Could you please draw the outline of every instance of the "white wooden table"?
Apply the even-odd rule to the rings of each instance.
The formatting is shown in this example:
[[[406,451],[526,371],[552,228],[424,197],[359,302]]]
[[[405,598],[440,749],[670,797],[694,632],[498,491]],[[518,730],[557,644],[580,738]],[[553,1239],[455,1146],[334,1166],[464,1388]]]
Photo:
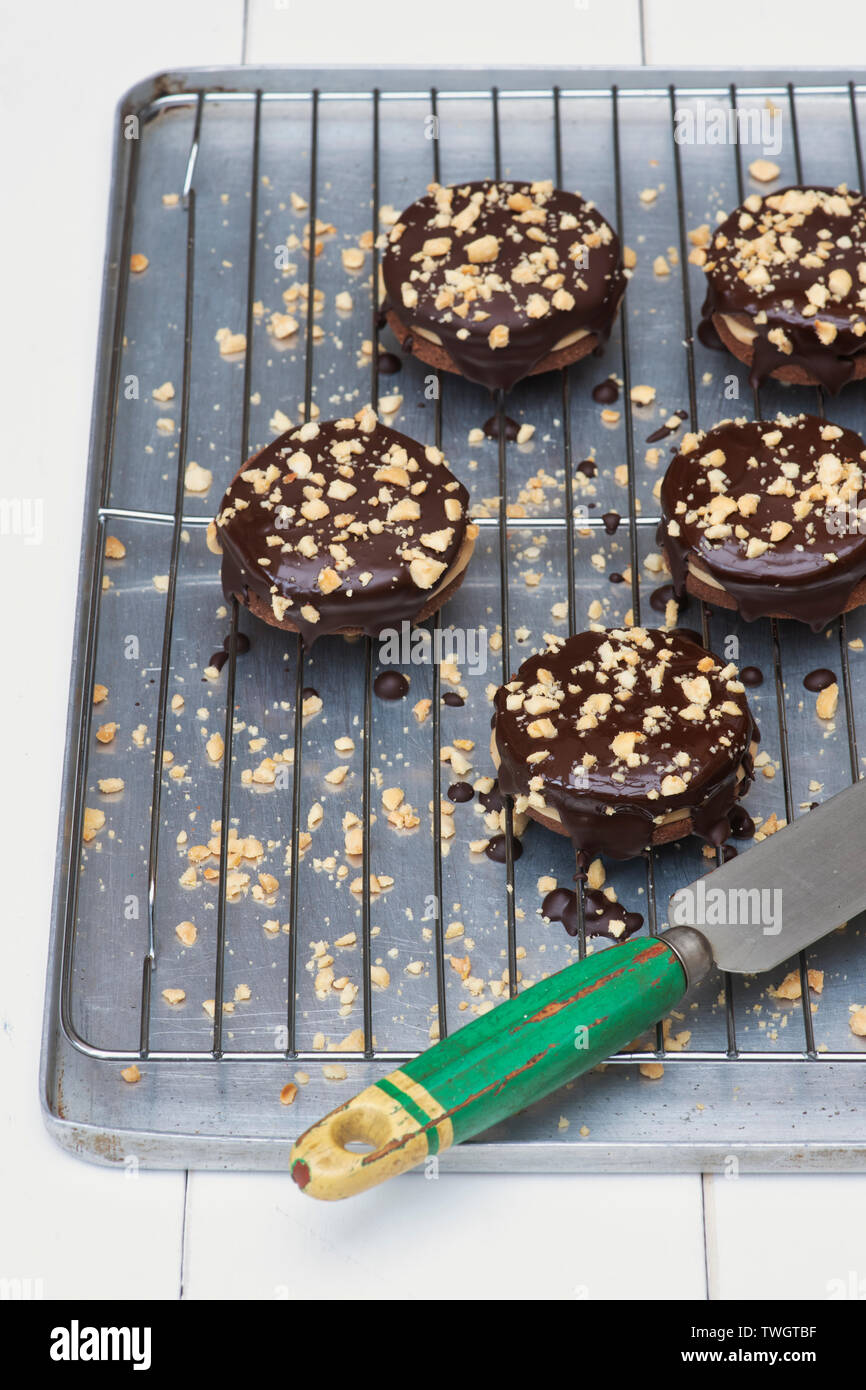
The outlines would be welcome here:
[[[619,1298],[827,1297],[832,1283],[862,1269],[866,1177],[443,1176],[437,1183],[411,1177],[356,1202],[331,1209],[304,1202],[283,1176],[162,1173],[131,1175],[88,1166],[56,1150],[43,1132],[36,1090],[50,890],[106,215],[112,112],[119,93],[147,72],[192,64],[376,62],[833,64],[849,60],[866,40],[866,11],[859,0],[823,0],[818,21],[812,0],[726,0],[724,26],[694,0],[642,0],[600,0],[536,0],[528,26],[526,4],[500,0],[491,25],[489,6],[439,0],[433,21],[386,0],[331,0],[327,7],[281,0],[150,0],[132,9],[106,0],[14,6],[7,0],[0,14],[0,113],[4,144],[4,215],[0,222],[0,271],[4,280],[0,359],[3,496],[40,495],[46,499],[44,543],[31,547],[15,536],[0,536],[0,590],[4,597],[2,705],[5,863],[0,961],[0,1279],[38,1280],[45,1297],[201,1298],[397,1297]]]

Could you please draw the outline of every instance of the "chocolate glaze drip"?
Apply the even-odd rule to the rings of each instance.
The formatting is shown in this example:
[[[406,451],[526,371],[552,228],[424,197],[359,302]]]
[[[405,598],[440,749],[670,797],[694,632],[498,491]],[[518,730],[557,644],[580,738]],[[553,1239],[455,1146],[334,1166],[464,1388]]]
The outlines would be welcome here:
[[[482,427],[483,432],[488,439],[495,440],[499,438],[499,415],[495,414],[486,420]],[[519,423],[506,415],[504,423],[505,427],[505,439],[511,442],[516,441],[520,428]]]
[[[831,452],[843,462],[862,467],[863,440],[851,430],[842,430],[839,438],[821,438],[829,423],[815,416],[804,415],[771,421],[726,421],[701,438],[697,448],[674,457],[662,481],[659,541],[666,553],[678,595],[685,591],[689,558],[694,559],[733,599],[746,622],[773,614],[794,617],[819,631],[843,611],[854,589],[866,575],[866,537],[853,528],[838,536],[827,528],[823,500],[816,499],[807,515],[798,521],[792,509],[801,492],[815,483],[820,456]],[[781,521],[793,527],[787,535],[755,558],[747,558],[744,542],[736,536],[708,540],[695,510],[711,503],[710,471],[701,460],[717,448],[724,453],[725,494],[737,500],[745,494],[759,494],[758,510],[748,517],[733,512],[729,523],[745,527],[751,537],[767,539],[771,523]],[[783,466],[798,464],[793,497],[768,492],[769,487],[783,479]],[[765,445],[763,436],[781,431],[781,443]],[[669,535],[668,524],[673,518],[679,526],[679,535]],[[676,511],[681,500],[687,504],[687,512]],[[824,558],[827,553],[836,557],[833,563]]]
[[[731,835],[738,839],[748,839],[753,838],[756,832],[756,827],[752,818],[742,805],[736,804],[732,810],[730,817]]]
[[[447,796],[453,802],[459,804],[465,803],[473,799],[475,793],[471,784],[464,781],[460,781],[448,787]]]
[[[620,902],[609,900],[601,890],[588,889],[586,893],[585,902],[585,921],[587,934],[591,936],[600,935],[608,936],[615,940],[622,940],[638,931],[642,927],[644,919],[640,913],[628,911]],[[617,933],[613,928],[614,923],[625,922],[624,931]]]
[[[677,597],[673,584],[665,584],[660,586],[651,592],[649,602],[654,611],[664,614],[666,610],[668,602]],[[679,597],[680,604],[684,607],[685,603],[683,598]]]
[[[386,670],[377,675],[373,682],[373,691],[380,698],[387,701],[394,701],[404,698],[409,691],[410,685],[408,678],[401,672],[394,670]]]
[[[732,668],[713,658],[713,668],[701,674],[697,665],[709,654],[701,647],[671,633],[634,629],[610,632],[585,632],[569,638],[560,650],[531,656],[516,675],[524,692],[534,685],[547,689],[550,683],[539,680],[539,670],[546,670],[564,693],[560,705],[540,716],[524,710],[507,710],[509,687],[500,687],[495,697],[494,738],[500,761],[499,782],[506,795],[528,797],[531,778],[542,777],[545,803],[556,812],[577,850],[626,860],[648,848],[661,818],[676,811],[690,818],[696,834],[719,843],[730,831],[730,815],[739,795],[749,788],[752,771],[751,746],[757,731],[742,688]],[[704,673],[710,687],[703,720],[679,716],[692,702],[682,683]],[[641,760],[634,768],[614,755],[611,745],[617,735],[633,731],[643,736],[634,746]],[[596,727],[577,729],[587,699],[595,694],[615,696],[608,711],[598,715]],[[631,666],[623,658],[614,668],[602,669],[609,649],[638,651],[639,662]],[[538,717],[551,720],[557,736],[528,733]],[[635,678],[627,699],[622,699],[618,672],[630,672]],[[662,652],[668,652],[660,690],[652,688]],[[683,791],[671,784],[662,792],[663,777],[682,773]],[[677,752],[689,755],[684,768],[673,762]],[[532,763],[528,759],[546,749],[548,758]]]
[[[607,340],[625,285],[618,238],[598,211],[578,195],[558,190],[532,193],[529,182],[480,180],[442,191],[435,186],[403,212],[398,223],[405,229],[389,244],[381,265],[389,308],[409,330],[433,332],[464,377],[492,389],[508,389],[532,371],[564,338],[580,329],[596,335],[602,344]],[[487,235],[499,239],[498,256],[477,265],[479,285],[490,271],[499,278],[489,297],[479,296],[464,318],[454,312],[454,305],[436,308],[437,297],[448,288],[445,273],[472,268],[466,248]],[[557,257],[530,283],[519,269],[517,281],[512,273],[543,246]],[[513,196],[531,198],[545,213],[542,221],[521,221],[522,211],[507,206]],[[473,194],[481,194],[478,214],[464,231],[450,220],[471,206]],[[542,295],[550,305],[543,315],[531,318],[525,310],[531,295]],[[507,326],[509,337],[505,347],[491,348],[487,338],[495,325]],[[446,255],[424,255],[424,244],[437,238],[451,238]],[[574,297],[572,308],[554,308],[552,298],[558,287]],[[587,265],[581,264],[582,256],[568,255],[573,246],[584,247],[583,237],[590,236]],[[418,292],[417,304],[406,307],[401,287],[408,283]],[[561,286],[543,284],[551,274],[565,276]],[[542,240],[536,240],[530,233],[542,232]],[[474,319],[478,309],[488,317]],[[538,216],[531,208],[527,217]]]
[[[542,902],[541,908],[543,916],[552,921],[562,923],[568,935],[573,937],[578,934],[579,926],[576,891],[558,887],[546,894]]]
[[[764,675],[760,668],[753,666],[746,666],[740,670],[740,678],[744,685],[748,687],[758,687],[762,685],[764,680]]]
[[[232,643],[231,632],[223,640],[222,649],[213,653],[209,664],[220,671],[228,659],[231,652]],[[250,648],[250,638],[244,633],[239,630],[236,634],[236,650],[238,655],[245,654]]]
[[[827,668],[817,668],[806,675],[803,680],[804,687],[811,692],[817,693],[827,688],[837,680],[835,673]]]
[[[616,381],[610,377],[593,387],[591,394],[593,399],[596,403],[609,405],[615,403],[619,398],[619,388]]]
[[[606,532],[610,535],[615,534],[619,526],[621,519],[620,513],[614,511],[610,511],[602,514],[602,521]]]
[[[600,890],[586,890],[584,919],[587,936],[607,936],[614,940],[623,940],[640,929],[644,920],[641,914],[627,911],[619,902],[609,900]],[[577,936],[579,927],[576,891],[558,887],[546,895],[542,903],[542,914],[550,920],[561,923],[569,936]],[[624,929],[613,931],[613,923],[624,923]]]
[[[273,598],[290,600],[283,617],[298,627],[307,646],[320,636],[355,627],[371,636],[418,615],[457,558],[466,535],[468,494],[436,452],[379,423],[365,433],[356,421],[347,430],[334,421],[320,423],[315,437],[304,440],[305,427],[282,434],[251,459],[233,481],[223,498],[218,516],[218,534],[223,549],[222,582],[226,597],[236,594],[244,604],[255,594],[271,612]],[[404,548],[446,565],[440,578],[425,590],[414,583]],[[324,594],[318,583],[323,570],[341,565],[328,548],[333,544],[342,545],[351,562],[339,570],[340,586]],[[409,486],[375,476],[387,467],[383,455],[405,452]],[[407,500],[417,505],[417,519],[389,521],[389,508]],[[328,508],[322,518],[308,520],[301,512],[313,490]],[[349,465],[339,463],[331,450],[356,440],[363,450],[349,455]],[[422,546],[421,536],[450,530],[443,551]],[[313,461],[303,477],[291,461],[297,452]],[[460,503],[460,517],[451,521],[444,510],[448,499]],[[316,552],[308,557],[297,546],[313,539]],[[274,475],[261,492],[254,490],[269,468]],[[320,615],[315,622],[301,610],[308,604]],[[354,491],[341,498],[335,490],[348,484]],[[363,523],[362,533],[350,529],[354,523]]]
[[[683,420],[687,418],[688,412],[684,410],[680,410],[672,412],[671,419],[675,419],[678,423],[672,424],[664,423],[649,435],[645,438],[647,443],[655,443],[667,438],[672,434],[676,432]]]
[[[485,811],[498,813],[504,809],[505,805],[505,801],[500,790],[498,778],[488,792],[479,792],[479,800]]]
[[[710,317],[700,319],[696,330],[699,341],[707,348],[716,351],[727,351],[724,343],[720,337]],[[706,312],[707,306],[705,302],[702,312]]]
[[[502,864],[507,863],[506,836],[502,834],[497,834],[490,839],[484,851],[485,855],[494,862]],[[523,848],[519,839],[512,835],[511,841],[512,863],[522,856]]]
[[[465,703],[464,699],[455,691],[446,691],[442,698],[444,705],[451,707],[463,707]]]
[[[866,334],[855,333],[853,325],[864,322],[863,306],[859,302],[860,283],[857,266],[866,259],[866,211],[861,193],[841,193],[831,188],[791,186],[762,197],[760,210],[753,214],[744,205],[730,214],[713,235],[707,268],[707,296],[701,311],[704,324],[716,314],[740,315],[757,334],[753,341],[754,355],[749,380],[755,389],[780,366],[800,366],[834,395],[853,377],[856,357],[866,349]],[[792,194],[790,226],[776,228],[780,235],[793,235],[801,247],[786,260],[768,264],[769,286],[751,286],[742,273],[745,263],[736,243],[751,242],[766,233],[775,216],[784,211],[786,194]],[[848,292],[828,300],[816,313],[804,313],[811,306],[806,292],[819,282],[826,285],[828,274],[839,267],[851,278]],[[797,195],[812,193],[829,196],[833,202],[818,203],[814,210],[800,215],[794,210]],[[816,319],[833,325],[837,332],[832,342],[822,343],[815,330]],[[782,328],[792,348],[787,353],[769,339],[770,332]],[[805,267],[801,261],[826,246],[830,256]],[[742,217],[752,218],[752,226],[740,227]],[[760,323],[754,319],[758,312],[766,316]],[[830,238],[818,234],[829,231]]]
[[[402,361],[400,357],[393,353],[387,351],[380,353],[378,360],[378,370],[380,374],[388,375],[392,375],[401,371],[402,367]]]

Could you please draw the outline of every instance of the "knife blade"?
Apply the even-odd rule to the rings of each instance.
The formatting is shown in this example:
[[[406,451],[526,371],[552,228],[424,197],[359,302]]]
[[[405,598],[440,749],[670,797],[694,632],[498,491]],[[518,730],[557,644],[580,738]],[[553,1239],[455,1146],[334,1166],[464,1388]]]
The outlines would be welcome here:
[[[670,896],[669,923],[698,928],[709,944],[718,968],[735,973],[757,973],[774,968],[846,921],[866,905],[866,783],[861,780],[748,851]]]
[[[749,850],[671,895],[670,928],[658,937],[637,937],[587,956],[477,1018],[325,1116],[296,1140],[289,1164],[294,1181],[307,1195],[332,1200],[358,1193],[482,1132],[600,1063],[661,1019],[715,963],[723,970],[746,974],[772,969],[847,920],[866,903],[866,782],[861,781]]]

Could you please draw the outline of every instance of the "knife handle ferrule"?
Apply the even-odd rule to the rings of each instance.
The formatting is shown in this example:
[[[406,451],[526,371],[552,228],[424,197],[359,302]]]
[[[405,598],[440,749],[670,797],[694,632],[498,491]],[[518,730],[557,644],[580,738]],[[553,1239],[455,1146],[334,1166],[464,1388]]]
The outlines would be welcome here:
[[[713,964],[712,949],[706,937],[695,928],[687,926],[675,926],[662,933],[661,939],[674,951],[684,971],[688,987],[695,985],[707,975]]]

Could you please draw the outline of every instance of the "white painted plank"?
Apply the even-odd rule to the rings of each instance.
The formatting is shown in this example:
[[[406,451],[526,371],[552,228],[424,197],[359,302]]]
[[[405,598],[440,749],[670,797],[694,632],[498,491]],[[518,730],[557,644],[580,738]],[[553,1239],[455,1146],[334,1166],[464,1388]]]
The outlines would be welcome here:
[[[2,1192],[0,1199],[0,1278],[3,1282],[0,1297],[25,1296],[52,1299],[103,1299],[146,1300],[175,1298],[179,1295],[184,1175],[180,1173],[148,1173],[139,1176],[92,1166],[58,1151],[41,1129],[30,1097],[13,1102],[16,1122],[3,1137]],[[35,1094],[35,1077],[31,1076],[31,1091]]]
[[[198,0],[179,7],[173,0],[153,0],[139,13],[108,0],[92,0],[86,10],[51,0],[43,5],[4,5],[0,25],[0,109],[3,119],[6,214],[0,222],[0,263],[5,268],[0,366],[6,408],[0,414],[1,495],[44,499],[43,543],[26,545],[22,536],[4,536],[0,545],[0,590],[4,595],[4,649],[10,666],[0,687],[0,727],[11,734],[4,747],[2,817],[5,844],[14,844],[15,868],[4,877],[0,977],[0,1279],[40,1280],[44,1297],[174,1297],[178,1292],[184,1175],[150,1174],[136,1178],[84,1165],[57,1150],[43,1131],[38,1105],[37,1072],[53,855],[65,727],[68,675],[107,210],[114,105],[126,88],[148,73],[174,65],[239,61],[243,0]]]
[[[848,0],[823,0],[818,12],[812,0],[730,0],[726,0],[723,22],[717,9],[695,4],[693,0],[644,0],[647,63],[668,66],[680,65],[809,67],[819,65],[846,65],[854,54],[861,54],[866,37],[866,7]]]
[[[543,1175],[441,1175],[437,1182],[412,1174],[350,1201],[326,1205],[301,1196],[286,1175],[262,1175],[233,1182],[214,1174],[191,1174],[184,1293],[189,1298],[268,1299],[573,1299],[608,1300],[704,1298],[705,1290],[699,1177],[659,1177]]]
[[[727,1178],[716,1175],[705,1179],[710,1295],[713,1299],[800,1299],[820,1301],[830,1298],[866,1298],[866,1175],[768,1175]]]
[[[486,6],[459,0],[440,0],[431,12],[396,6],[383,0],[372,0],[359,9],[356,0],[330,0],[325,23],[321,6],[298,5],[287,0],[249,0],[246,59],[248,63],[296,63],[370,65],[378,70],[383,64],[470,65],[632,64],[641,62],[638,0],[536,0],[528,24],[526,7],[512,2],[500,3],[493,12]]]

